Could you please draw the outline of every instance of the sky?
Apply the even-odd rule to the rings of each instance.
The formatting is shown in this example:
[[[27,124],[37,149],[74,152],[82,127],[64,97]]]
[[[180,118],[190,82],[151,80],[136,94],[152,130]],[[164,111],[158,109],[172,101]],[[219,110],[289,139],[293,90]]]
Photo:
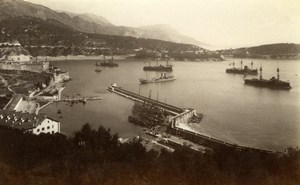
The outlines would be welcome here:
[[[300,43],[300,0],[26,0],[34,3],[44,5],[55,10],[61,10],[79,13],[92,13],[106,18],[113,24],[118,25],[135,27],[147,25],[160,24],[166,24],[185,35],[193,37],[216,48],[233,48],[245,46],[253,46],[272,43]]]

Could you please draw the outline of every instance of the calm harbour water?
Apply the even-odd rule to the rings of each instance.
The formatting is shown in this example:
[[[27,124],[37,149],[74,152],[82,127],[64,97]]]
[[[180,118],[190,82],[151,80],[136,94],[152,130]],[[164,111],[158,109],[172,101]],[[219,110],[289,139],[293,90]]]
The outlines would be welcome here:
[[[205,115],[200,124],[195,126],[197,130],[207,135],[246,146],[277,150],[281,151],[290,146],[295,147],[300,145],[300,61],[280,61],[281,80],[290,80],[292,87],[291,91],[279,90],[272,90],[265,88],[259,88],[243,85],[243,75],[226,74],[225,69],[229,67],[229,63],[235,61],[236,67],[240,67],[239,59],[229,59],[223,62],[173,62],[173,74],[177,80],[172,82],[143,85],[139,85],[138,78],[155,77],[161,74],[154,72],[144,72],[142,68],[146,63],[139,61],[119,61],[119,68],[106,68],[100,73],[95,72],[95,61],[70,61],[52,62],[55,66],[68,71],[73,80],[67,84],[63,94],[76,97],[78,93],[84,96],[102,96],[104,100],[89,102],[85,105],[76,104],[71,107],[63,103],[56,103],[47,107],[42,111],[52,117],[61,121],[62,132],[70,134],[79,129],[85,123],[89,123],[95,128],[102,125],[123,137],[131,137],[142,132],[141,128],[128,122],[127,118],[131,113],[133,102],[127,99],[111,93],[106,90],[107,86],[114,82],[127,89],[136,92],[140,90],[141,94],[148,96],[151,88],[153,98],[181,107],[190,107]],[[261,62],[263,66],[263,78],[269,78],[276,75],[277,61],[253,59],[254,67],[258,69]],[[250,65],[252,59],[243,59],[245,65]],[[62,115],[56,114],[60,108]]]

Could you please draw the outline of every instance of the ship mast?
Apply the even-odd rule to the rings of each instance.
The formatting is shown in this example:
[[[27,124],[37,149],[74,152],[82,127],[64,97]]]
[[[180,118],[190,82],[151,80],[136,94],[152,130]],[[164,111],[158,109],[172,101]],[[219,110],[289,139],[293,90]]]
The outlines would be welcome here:
[[[149,99],[151,99],[151,95],[152,91],[150,88],[149,93]]]
[[[260,80],[262,80],[262,63],[260,66]]]
[[[140,85],[139,87],[139,96],[140,94]]]
[[[110,52],[111,58],[112,61],[113,59],[113,55],[112,48]]]
[[[166,62],[166,66],[167,66],[171,65],[169,63],[169,58],[167,53],[165,56]]]
[[[280,79],[279,68],[279,62],[278,62],[277,75],[277,79],[279,80]]]
[[[241,69],[243,69],[243,61],[241,59]]]
[[[251,69],[253,69],[253,60],[251,63]]]
[[[169,65],[167,55],[166,56],[166,66],[168,66]]]

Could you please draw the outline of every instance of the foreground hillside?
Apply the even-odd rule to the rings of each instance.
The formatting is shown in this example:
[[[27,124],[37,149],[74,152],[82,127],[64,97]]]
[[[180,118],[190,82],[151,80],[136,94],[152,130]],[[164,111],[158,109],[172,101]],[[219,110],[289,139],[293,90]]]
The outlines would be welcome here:
[[[290,148],[285,155],[277,156],[277,155],[248,151],[239,152],[227,149],[219,149],[212,153],[201,153],[193,152],[185,148],[177,148],[173,154],[163,150],[159,153],[152,150],[148,151],[136,140],[129,143],[122,144],[118,142],[118,136],[110,134],[109,130],[100,127],[96,130],[91,129],[89,125],[84,125],[82,129],[69,138],[61,135],[56,135],[52,136],[43,134],[38,136],[34,135],[26,134],[10,130],[0,130],[0,184],[11,185],[25,184],[62,185],[90,185],[107,185],[145,185],[149,184],[166,185],[253,185],[263,184],[266,185],[296,185],[300,184],[300,152]]]
[[[262,58],[283,59],[300,59],[300,44],[286,43],[279,43],[277,44],[271,44],[245,48],[232,49],[224,50],[220,50],[219,52],[224,55],[236,57],[249,58]]]
[[[158,40],[129,37],[108,35],[83,33],[75,30],[55,20],[50,19],[48,20],[43,20],[38,18],[26,17],[14,17],[12,18],[8,18],[0,21],[0,42],[3,42],[7,40],[17,39],[21,44],[26,49],[34,56],[45,56],[78,55],[87,55],[114,54],[121,55],[138,54],[139,58],[145,58],[152,57],[157,52],[169,51],[171,57],[180,60],[189,59],[187,60],[206,59],[213,58],[220,59],[220,56],[193,45],[189,44],[182,44]],[[200,51],[205,52],[199,55],[195,52]]]

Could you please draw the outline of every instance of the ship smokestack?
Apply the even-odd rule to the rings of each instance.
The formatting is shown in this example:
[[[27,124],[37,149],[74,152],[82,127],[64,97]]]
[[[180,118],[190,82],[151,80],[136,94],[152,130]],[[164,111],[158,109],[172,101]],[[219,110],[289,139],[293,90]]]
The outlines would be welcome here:
[[[151,99],[151,95],[152,91],[150,88],[149,93],[149,99]]]
[[[260,80],[262,80],[262,67],[260,67]]]
[[[278,61],[277,74],[277,79],[279,80],[280,79],[279,68],[279,63]]]

